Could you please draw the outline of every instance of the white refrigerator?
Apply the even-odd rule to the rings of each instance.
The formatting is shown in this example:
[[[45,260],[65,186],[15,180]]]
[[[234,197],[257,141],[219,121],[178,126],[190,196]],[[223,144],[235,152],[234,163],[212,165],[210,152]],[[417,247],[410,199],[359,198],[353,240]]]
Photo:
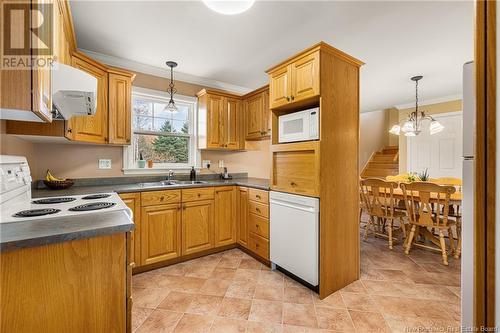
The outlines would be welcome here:
[[[475,152],[475,137],[476,109],[474,69],[474,62],[466,62],[463,67],[463,159],[462,178],[463,182],[462,191],[462,246],[461,269],[461,293],[462,327],[473,327],[473,299],[474,277],[474,207],[474,174]]]

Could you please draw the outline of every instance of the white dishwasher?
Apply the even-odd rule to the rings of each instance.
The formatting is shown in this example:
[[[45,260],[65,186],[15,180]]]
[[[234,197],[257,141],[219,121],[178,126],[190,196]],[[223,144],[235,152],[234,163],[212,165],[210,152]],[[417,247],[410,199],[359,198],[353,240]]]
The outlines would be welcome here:
[[[270,259],[272,263],[289,272],[313,286],[318,286],[319,266],[319,199],[315,198],[279,192],[270,191]]]

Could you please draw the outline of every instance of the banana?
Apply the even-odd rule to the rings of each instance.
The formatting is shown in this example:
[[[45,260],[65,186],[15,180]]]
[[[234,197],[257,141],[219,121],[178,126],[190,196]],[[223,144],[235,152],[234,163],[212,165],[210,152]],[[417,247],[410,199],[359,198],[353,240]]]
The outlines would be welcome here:
[[[58,178],[52,175],[49,169],[47,169],[46,176],[46,180],[51,181],[64,181],[67,179],[64,179]]]

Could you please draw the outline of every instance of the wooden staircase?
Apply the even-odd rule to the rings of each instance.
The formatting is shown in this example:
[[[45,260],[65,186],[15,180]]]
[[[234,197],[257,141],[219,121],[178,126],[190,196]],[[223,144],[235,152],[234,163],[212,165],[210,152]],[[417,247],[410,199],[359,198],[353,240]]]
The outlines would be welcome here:
[[[380,151],[374,152],[369,160],[366,164],[361,173],[361,178],[384,178],[389,175],[397,175],[399,172],[399,150],[398,146],[386,146]]]

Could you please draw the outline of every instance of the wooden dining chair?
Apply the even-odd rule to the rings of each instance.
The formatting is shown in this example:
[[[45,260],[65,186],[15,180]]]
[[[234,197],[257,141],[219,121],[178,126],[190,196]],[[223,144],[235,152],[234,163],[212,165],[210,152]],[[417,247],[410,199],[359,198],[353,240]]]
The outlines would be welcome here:
[[[434,242],[434,234],[426,230],[432,241],[439,246],[437,249],[441,250],[443,263],[444,265],[448,265],[448,258],[444,234],[443,231],[447,231],[451,249],[454,253],[455,247],[451,229],[457,222],[449,218],[450,196],[457,190],[452,186],[447,186],[426,182],[414,182],[412,183],[403,183],[400,185],[403,192],[404,198],[406,204],[408,217],[411,228],[407,241],[405,243],[406,248],[404,253],[409,254],[415,233],[420,233],[420,228],[432,228],[438,231],[439,235],[439,242]],[[434,249],[436,248],[426,245],[424,247]]]
[[[459,204],[455,204],[450,206],[448,216],[454,218],[456,222],[456,229],[457,247],[455,251],[455,258],[459,258],[461,254],[461,247],[462,239],[461,235],[462,227],[462,219],[461,208]],[[454,186],[458,192],[462,192],[462,179],[458,178],[448,177],[441,177],[433,180],[432,182],[440,185],[445,185]]]
[[[375,235],[375,219],[379,225],[385,224],[388,235],[389,248],[393,250],[393,235],[394,231],[401,229],[403,236],[406,236],[405,228],[403,219],[405,215],[405,213],[395,210],[396,201],[394,197],[394,189],[398,188],[398,184],[394,182],[388,182],[380,179],[372,178],[367,179],[362,179],[360,182],[361,197],[363,202],[363,206],[369,216],[369,219],[365,226],[364,240],[366,240],[368,235],[368,231],[371,226],[372,231]],[[395,219],[399,219],[399,228],[395,229],[394,222]]]

